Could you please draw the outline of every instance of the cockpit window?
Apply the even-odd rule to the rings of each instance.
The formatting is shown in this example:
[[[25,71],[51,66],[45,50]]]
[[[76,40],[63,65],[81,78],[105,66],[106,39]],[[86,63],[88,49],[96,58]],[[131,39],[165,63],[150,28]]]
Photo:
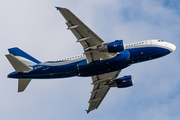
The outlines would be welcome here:
[[[158,40],[158,42],[165,42],[162,40]]]

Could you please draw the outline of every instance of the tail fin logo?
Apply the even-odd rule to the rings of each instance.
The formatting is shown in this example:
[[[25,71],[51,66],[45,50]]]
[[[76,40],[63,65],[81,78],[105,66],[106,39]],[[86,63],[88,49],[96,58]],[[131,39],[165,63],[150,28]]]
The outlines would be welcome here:
[[[30,66],[41,63],[41,62],[36,59],[25,52],[20,49],[16,47],[8,49],[9,53],[16,57],[20,60],[26,64]]]

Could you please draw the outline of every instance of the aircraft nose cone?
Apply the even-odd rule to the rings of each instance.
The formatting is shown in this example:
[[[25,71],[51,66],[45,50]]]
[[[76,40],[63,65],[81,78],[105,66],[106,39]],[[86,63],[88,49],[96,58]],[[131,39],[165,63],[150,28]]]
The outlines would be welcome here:
[[[174,44],[171,44],[170,46],[171,52],[175,51],[176,47]]]

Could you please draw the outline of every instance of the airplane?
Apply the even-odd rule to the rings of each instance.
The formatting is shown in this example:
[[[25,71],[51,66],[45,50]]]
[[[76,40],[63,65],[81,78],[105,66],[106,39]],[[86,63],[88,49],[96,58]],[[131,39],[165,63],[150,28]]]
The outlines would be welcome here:
[[[111,87],[124,88],[129,87],[134,85],[134,81],[132,75],[127,75],[123,77],[118,78],[118,76],[123,69],[128,67],[134,64],[155,59],[166,55],[172,52],[176,49],[176,46],[170,43],[164,41],[160,39],[154,39],[146,40],[125,45],[124,40],[116,40],[112,42],[107,43],[104,41],[88,27],[77,17],[67,8],[56,7],[57,10],[62,14],[66,21],[67,29],[71,31],[76,37],[78,42],[83,46],[84,52],[83,54],[54,61],[41,62],[20,49],[16,47],[8,49],[9,54],[5,55],[15,70],[15,71],[7,75],[8,78],[14,78],[18,79],[18,92],[23,92],[31,80],[32,79],[41,79],[60,78],[64,78],[76,76],[81,77],[91,77],[92,79],[93,90],[92,90],[89,102],[89,107],[87,113],[95,109],[97,109],[110,89]]]

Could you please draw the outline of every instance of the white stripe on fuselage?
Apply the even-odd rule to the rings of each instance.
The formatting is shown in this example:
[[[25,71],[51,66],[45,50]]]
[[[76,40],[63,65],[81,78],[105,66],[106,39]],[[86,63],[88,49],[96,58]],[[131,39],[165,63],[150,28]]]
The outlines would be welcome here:
[[[86,57],[84,56],[82,57],[81,57],[71,60],[65,60],[65,59],[61,61],[57,60],[59,61],[51,61],[42,63],[42,65],[54,66],[65,65],[69,64],[80,61],[86,59]]]
[[[159,42],[158,41],[159,40],[154,40],[153,39],[153,44],[152,43],[150,40],[146,40],[144,41],[137,42],[135,43],[127,44],[125,45],[125,49],[130,49],[148,47],[158,47],[168,49],[170,50],[170,48],[164,45]],[[82,54],[80,55],[75,56],[62,59],[61,59],[57,61],[51,61],[42,63],[42,65],[54,66],[65,65],[80,61],[86,59],[85,55]],[[156,41],[158,42],[154,42],[154,41]]]
[[[172,53],[173,51],[172,47],[171,49],[172,45],[173,44],[164,41],[162,40],[144,40],[146,41],[135,42],[137,43],[126,44],[126,49],[140,48],[145,47],[157,47],[167,49],[171,51]]]

